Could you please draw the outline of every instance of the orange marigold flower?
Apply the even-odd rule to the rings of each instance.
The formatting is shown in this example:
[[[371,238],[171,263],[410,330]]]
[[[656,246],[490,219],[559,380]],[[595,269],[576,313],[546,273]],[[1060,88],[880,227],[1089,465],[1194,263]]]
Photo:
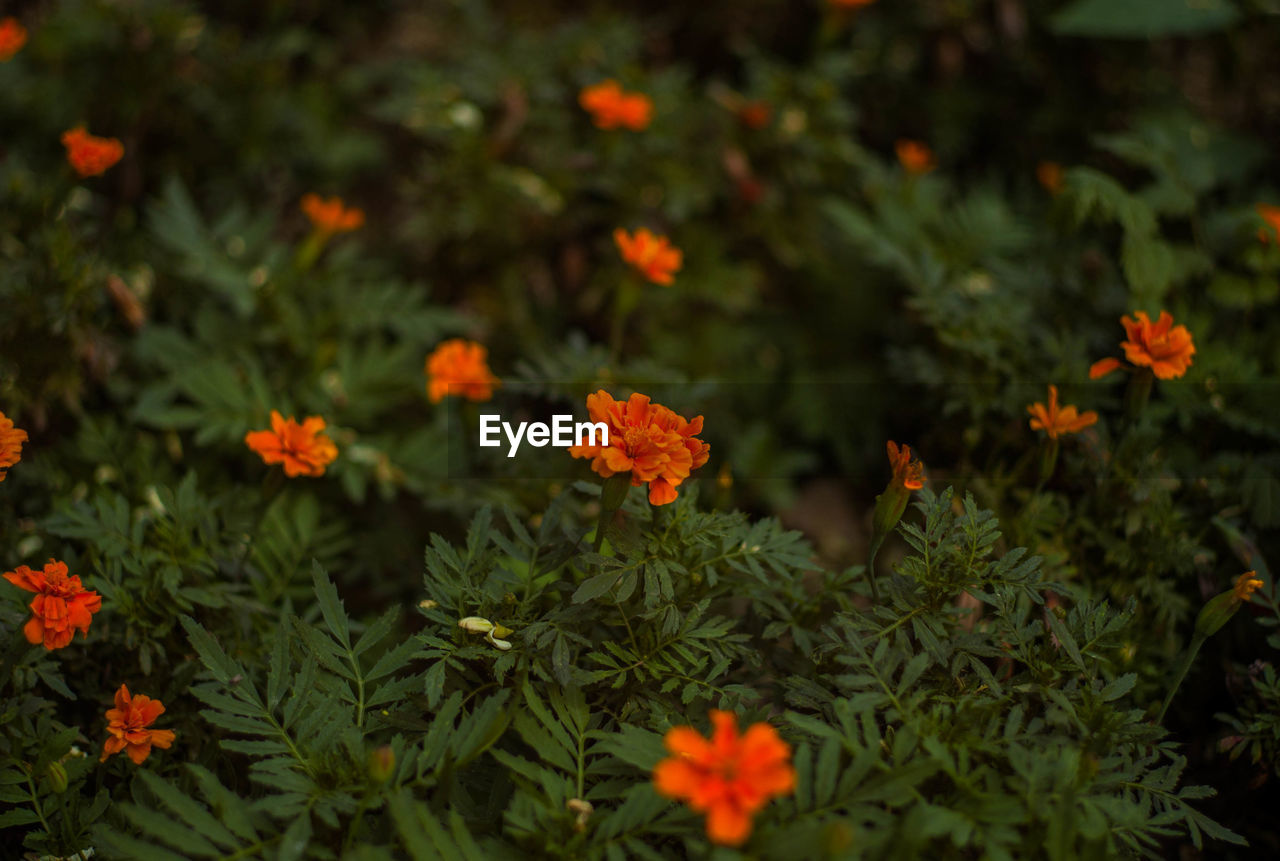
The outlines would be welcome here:
[[[1257,234],[1260,242],[1267,243],[1280,238],[1280,206],[1276,206],[1260,203],[1256,207],[1257,212],[1265,223],[1265,227],[1260,227]]]
[[[426,358],[425,371],[428,378],[427,388],[429,399],[432,403],[439,403],[445,396],[456,395],[475,402],[482,402],[490,399],[494,388],[500,385],[500,380],[491,372],[487,363],[487,349],[479,343],[456,337],[442,343]]]
[[[14,585],[36,594],[30,605],[33,616],[22,629],[28,641],[33,644],[42,643],[48,651],[68,646],[78,629],[87,637],[92,615],[100,610],[102,599],[98,593],[84,589],[79,576],[68,576],[68,568],[64,562],[51,559],[44,567],[43,571],[35,571],[24,565],[2,576]]]
[[[1135,319],[1125,316],[1120,319],[1129,338],[1121,344],[1129,362],[1136,366],[1150,367],[1155,376],[1161,379],[1171,379],[1183,376],[1191,364],[1195,349],[1192,336],[1184,325],[1173,326],[1173,317],[1166,311],[1162,311],[1157,321],[1152,323],[1145,311],[1135,311]],[[1121,362],[1114,358],[1106,358],[1094,363],[1090,368],[1089,375],[1091,379],[1097,379],[1121,367]]]
[[[634,392],[627,401],[617,401],[606,391],[600,390],[587,398],[588,413],[593,423],[604,423],[608,429],[608,445],[570,446],[569,451],[574,458],[590,458],[592,471],[607,479],[617,473],[630,472],[632,487],[648,482],[650,504],[667,505],[678,497],[676,488],[696,469],[708,462],[710,446],[695,436],[702,431],[703,417],[698,415],[691,422],[665,406],[651,403],[648,396]]]
[[[653,107],[651,99],[640,92],[624,92],[616,80],[610,79],[585,88],[579,93],[579,103],[592,117],[594,123],[598,128],[607,130],[624,127],[634,131],[643,130],[649,125]]]
[[[913,461],[910,447],[904,444],[900,448],[894,441],[887,441],[887,448],[888,457],[893,470],[893,482],[899,484],[909,490],[918,490],[922,488],[924,479],[922,464],[917,460]]]
[[[922,175],[935,169],[937,165],[935,157],[931,149],[922,142],[906,139],[900,139],[895,144],[895,149],[898,160],[909,174]]]
[[[1093,410],[1078,414],[1075,406],[1069,405],[1058,408],[1058,391],[1055,385],[1048,385],[1048,405],[1036,402],[1026,408],[1031,417],[1030,426],[1032,430],[1045,430],[1050,439],[1055,439],[1061,434],[1078,432],[1096,423],[1099,415]]]
[[[168,750],[176,736],[173,730],[146,729],[166,710],[161,701],[141,694],[131,696],[127,686],[122,684],[114,696],[115,707],[105,712],[110,736],[106,739],[100,761],[104,761],[109,757],[123,750],[135,764],[140,764],[150,755],[152,745]]]
[[[124,151],[122,143],[117,138],[104,138],[91,135],[81,126],[62,133],[61,141],[66,149],[68,162],[80,177],[85,178],[101,174],[114,165],[122,158]]]
[[[261,456],[265,464],[282,463],[286,477],[296,477],[302,475],[317,477],[323,475],[326,466],[336,459],[338,452],[336,445],[328,436],[322,433],[326,426],[324,419],[317,416],[307,417],[300,425],[291,415],[286,421],[278,411],[273,410],[270,415],[271,429],[248,432],[245,437],[246,444]]]
[[[1062,190],[1064,179],[1064,169],[1059,163],[1051,161],[1042,161],[1037,165],[1036,176],[1040,185],[1051,194],[1056,195]]]
[[[25,44],[28,36],[27,30],[14,17],[6,17],[0,21],[0,62],[6,62],[16,55]]]
[[[13,466],[21,460],[21,452],[22,444],[29,438],[26,431],[15,427],[13,421],[0,412],[0,482],[4,481],[7,475],[7,469]]]
[[[672,727],[666,735],[663,743],[672,756],[659,762],[653,772],[654,787],[660,795],[686,802],[694,811],[706,814],[707,833],[712,842],[735,847],[745,842],[752,828],[752,818],[772,797],[790,794],[795,789],[796,773],[790,762],[791,750],[769,723],[754,723],[740,735],[735,714],[713,709],[709,715],[714,728],[709,740],[691,726]]]
[[[642,274],[647,279],[653,283],[669,286],[673,283],[673,276],[682,266],[683,256],[681,250],[671,245],[668,237],[653,234],[643,226],[630,235],[623,228],[617,228],[614,232],[614,240],[624,261]]]
[[[1247,602],[1251,601],[1252,595],[1264,585],[1262,580],[1256,576],[1256,571],[1248,571],[1236,578],[1233,587],[1233,595],[1237,600]]]
[[[347,207],[342,199],[337,196],[325,199],[314,193],[308,193],[301,199],[301,208],[318,232],[329,235],[356,230],[364,224],[365,214],[361,209],[354,207]]]

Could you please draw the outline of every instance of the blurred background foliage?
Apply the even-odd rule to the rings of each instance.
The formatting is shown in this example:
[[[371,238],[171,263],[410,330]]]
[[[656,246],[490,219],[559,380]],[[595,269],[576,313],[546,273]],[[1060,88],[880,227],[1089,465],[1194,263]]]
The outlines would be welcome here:
[[[885,476],[884,440],[908,440],[935,486],[960,486],[1000,517],[1005,543],[1043,556],[1046,578],[1092,598],[1135,603],[1127,657],[1139,705],[1158,703],[1198,607],[1246,568],[1260,571],[1280,555],[1280,238],[1262,241],[1256,203],[1278,204],[1280,5],[1273,0],[923,0],[846,10],[821,2],[595,3],[69,0],[5,4],[32,35],[0,74],[0,408],[31,436],[0,492],[0,565],[7,569],[55,555],[84,571],[117,607],[115,666],[69,658],[62,673],[108,692],[125,667],[146,675],[189,648],[175,615],[229,607],[251,615],[312,603],[311,560],[329,570],[356,616],[421,598],[420,555],[432,532],[457,540],[482,505],[502,504],[532,524],[587,467],[556,450],[480,463],[458,459],[476,410],[427,403],[421,362],[439,341],[458,334],[484,343],[504,387],[495,405],[516,420],[576,410],[595,388],[642,390],[685,415],[704,414],[713,458],[697,477],[704,507],[775,516],[806,534],[831,572],[864,561],[871,506]],[[1222,791],[1202,808],[1261,847],[1280,848],[1274,824],[1247,815],[1274,802],[1279,751],[1273,602],[1241,617],[1208,646],[1168,718],[1195,780]],[[1167,309],[1195,335],[1196,361],[1184,379],[1162,383],[1141,421],[1126,421],[1119,383],[1086,381],[1089,363],[1117,351],[1122,313]],[[324,415],[342,454],[325,477],[273,492],[242,438],[272,411]],[[686,256],[673,288],[646,285],[615,357],[609,345],[615,293],[626,276],[611,231],[642,225],[667,234]],[[1050,384],[1103,420],[1065,443],[1056,475],[1036,485],[1040,446],[1024,411]],[[579,89],[611,76],[654,99],[653,124],[643,133],[598,130],[577,103]],[[369,215],[365,226],[306,261],[302,194],[340,194]],[[101,178],[74,181],[57,138],[75,124],[124,142],[125,158]],[[893,155],[902,138],[924,141],[936,154],[937,170],[909,176]],[[1036,178],[1043,162],[1063,167],[1052,190]]]

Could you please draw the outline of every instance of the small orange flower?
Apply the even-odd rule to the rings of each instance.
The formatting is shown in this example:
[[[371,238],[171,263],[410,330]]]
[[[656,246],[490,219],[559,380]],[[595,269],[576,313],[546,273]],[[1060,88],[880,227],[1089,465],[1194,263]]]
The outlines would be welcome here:
[[[13,421],[0,412],[0,482],[4,481],[7,476],[7,469],[13,466],[21,460],[21,452],[22,444],[29,438],[26,431],[15,427]]]
[[[893,441],[887,441],[887,448],[888,456],[893,472],[892,483],[896,483],[909,490],[918,490],[922,488],[924,479],[922,464],[917,460],[913,461],[910,447],[904,444],[901,448]]]
[[[1266,244],[1280,237],[1280,206],[1276,206],[1260,203],[1256,207],[1257,212],[1265,223],[1265,227],[1260,227],[1257,234],[1260,241]]]
[[[81,126],[62,133],[61,141],[66,149],[68,162],[80,177],[85,178],[101,174],[114,165],[122,158],[124,151],[122,143],[117,138],[104,138],[91,135]]]
[[[927,173],[935,169],[937,165],[935,157],[931,149],[922,142],[906,139],[899,139],[894,146],[899,161],[909,174],[920,175]]]
[[[1161,379],[1171,379],[1183,376],[1191,364],[1195,349],[1191,335],[1184,325],[1173,326],[1173,317],[1166,311],[1162,311],[1157,321],[1152,323],[1145,311],[1135,311],[1136,320],[1126,316],[1120,318],[1129,338],[1121,344],[1129,362],[1136,366],[1150,367],[1155,376]],[[1090,368],[1089,375],[1091,379],[1097,379],[1123,366],[1117,358],[1109,357],[1094,363]]]
[[[790,762],[791,750],[769,723],[755,723],[740,735],[735,714],[713,709],[710,715],[714,730],[709,740],[691,726],[675,726],[666,733],[663,743],[672,756],[659,762],[653,772],[654,787],[660,795],[686,802],[694,811],[706,814],[706,828],[709,839],[714,843],[731,846],[742,845],[750,835],[753,817],[772,797],[790,794],[795,789],[796,773]]]
[[[598,128],[608,130],[624,127],[634,131],[643,130],[649,125],[653,107],[651,99],[640,92],[624,92],[616,80],[610,79],[583,89],[579,96],[579,104],[591,114],[594,123]]]
[[[1050,161],[1042,161],[1037,165],[1036,176],[1040,185],[1053,196],[1061,192],[1064,180],[1064,172],[1062,167],[1059,163]]]
[[[308,193],[301,199],[301,208],[319,233],[329,235],[356,230],[364,224],[365,213],[359,208],[346,206],[341,198],[335,196],[325,200],[315,193]]]
[[[1050,439],[1056,439],[1061,434],[1078,432],[1096,423],[1099,415],[1093,410],[1078,414],[1076,406],[1070,405],[1058,408],[1058,391],[1055,385],[1048,385],[1048,405],[1037,402],[1027,407],[1027,411],[1031,415],[1030,426],[1032,430],[1045,430]]]
[[[48,651],[68,646],[78,629],[87,637],[92,615],[100,610],[102,599],[98,593],[84,589],[78,576],[68,576],[68,569],[65,563],[51,559],[44,567],[43,571],[34,571],[24,564],[11,572],[4,573],[3,577],[15,586],[36,594],[30,605],[33,616],[22,629],[27,639],[32,644],[42,643]]]
[[[27,30],[14,17],[6,17],[0,21],[0,62],[6,62],[16,55],[26,43],[28,36]]]
[[[632,487],[648,483],[650,504],[663,505],[674,501],[678,495],[676,488],[696,469],[708,462],[710,446],[694,435],[702,431],[703,417],[698,415],[691,422],[665,406],[651,403],[648,396],[634,392],[627,401],[617,401],[606,391],[600,390],[587,398],[588,413],[593,424],[602,422],[608,427],[608,445],[570,446],[569,451],[574,458],[590,458],[592,471],[607,479],[617,473],[630,472]]]
[[[300,425],[291,415],[286,421],[278,411],[273,410],[270,416],[272,429],[247,432],[245,439],[246,444],[261,456],[265,464],[282,463],[286,476],[295,477],[303,475],[317,477],[323,475],[326,466],[336,459],[338,452],[336,445],[328,436],[322,433],[326,426],[324,419],[317,416],[308,417]]]
[[[100,761],[105,761],[109,757],[123,750],[135,764],[140,764],[150,755],[152,745],[167,750],[174,741],[175,733],[171,730],[147,729],[166,709],[161,701],[141,694],[131,696],[127,686],[122,684],[114,696],[115,707],[105,712],[110,736],[106,739]]]
[[[425,371],[428,378],[428,396],[431,403],[437,403],[447,396],[454,395],[476,402],[482,402],[491,399],[494,388],[500,385],[500,380],[492,374],[487,363],[487,349],[479,343],[456,337],[442,343],[426,358]]]
[[[1233,595],[1235,599],[1245,602],[1250,602],[1252,595],[1264,585],[1262,580],[1256,576],[1256,571],[1248,571],[1238,577],[1235,581],[1233,587]]]
[[[653,283],[668,286],[673,283],[673,276],[682,266],[683,256],[681,250],[671,245],[667,237],[653,234],[648,229],[641,227],[631,236],[623,228],[617,228],[614,232],[614,240],[624,261],[642,274]]]

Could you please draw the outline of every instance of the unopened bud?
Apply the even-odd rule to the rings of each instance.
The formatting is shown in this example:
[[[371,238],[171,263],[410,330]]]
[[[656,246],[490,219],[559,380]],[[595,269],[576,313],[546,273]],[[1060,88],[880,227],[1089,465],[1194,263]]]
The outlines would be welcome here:
[[[584,831],[588,820],[594,810],[593,805],[584,799],[574,798],[566,801],[566,806],[568,810],[576,815],[575,826],[575,830],[579,832]]]
[[[470,616],[459,620],[458,625],[461,628],[470,633],[478,633],[489,634],[494,628],[494,624],[487,619],[480,617]]]
[[[48,767],[46,774],[52,787],[55,792],[60,794],[66,791],[68,787],[68,775],[63,765],[59,762],[53,762]]]
[[[371,751],[368,763],[368,773],[372,781],[379,784],[387,782],[393,775],[395,767],[395,754],[391,746],[384,745]]]

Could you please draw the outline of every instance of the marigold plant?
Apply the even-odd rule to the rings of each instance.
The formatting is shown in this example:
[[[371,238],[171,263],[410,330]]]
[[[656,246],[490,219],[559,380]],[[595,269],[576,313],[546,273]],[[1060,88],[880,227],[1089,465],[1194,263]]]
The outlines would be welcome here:
[[[1129,362],[1137,367],[1149,367],[1158,379],[1171,379],[1183,376],[1192,362],[1192,357],[1196,351],[1191,334],[1184,325],[1174,326],[1172,314],[1162,310],[1157,321],[1152,323],[1145,311],[1135,311],[1135,320],[1126,315],[1121,320],[1128,337],[1121,345]],[[1089,375],[1091,379],[1097,379],[1123,367],[1119,359],[1109,356],[1096,362],[1090,368]]]
[[[1057,439],[1061,434],[1076,433],[1098,422],[1098,415],[1094,410],[1078,413],[1076,405],[1068,405],[1059,407],[1057,386],[1051,384],[1048,388],[1047,405],[1037,402],[1027,407],[1027,412],[1031,415],[1030,426],[1032,430],[1044,430],[1050,439]]]
[[[586,398],[590,421],[604,423],[608,429],[608,444],[573,446],[568,450],[574,458],[591,458],[591,469],[605,479],[619,473],[630,473],[632,487],[648,483],[650,504],[663,505],[674,501],[678,495],[676,488],[696,469],[708,461],[710,445],[695,437],[703,428],[703,416],[688,420],[663,405],[651,404],[649,396],[634,392],[627,401],[617,401],[606,391],[600,390]]]
[[[899,139],[895,144],[895,151],[899,162],[908,173],[914,175],[921,175],[933,171],[937,166],[936,159],[932,150],[925,144],[919,141],[907,139]]]
[[[348,207],[340,197],[333,197],[325,199],[314,193],[307,193],[301,200],[300,207],[318,232],[329,235],[356,230],[365,224],[365,216],[364,211],[356,207]]]
[[[122,684],[114,696],[114,707],[105,713],[108,724],[109,737],[105,741],[100,761],[105,761],[111,756],[123,750],[135,764],[140,764],[150,755],[152,746],[168,750],[175,738],[175,732],[167,729],[148,729],[166,709],[162,702],[142,694],[131,695],[126,685]]]
[[[40,572],[23,565],[2,575],[6,580],[24,590],[36,593],[30,605],[32,617],[22,629],[26,639],[33,644],[43,644],[46,650],[62,649],[71,642],[77,629],[87,637],[93,614],[101,610],[102,598],[98,593],[84,588],[79,576],[69,575],[67,564],[52,558]]]
[[[123,144],[118,139],[99,137],[90,134],[82,127],[77,127],[63,133],[61,140],[65,148],[68,162],[76,173],[83,179],[101,174],[120,161],[124,152]]]
[[[500,385],[500,381],[491,371],[487,362],[487,348],[479,343],[461,338],[454,338],[441,343],[427,358],[425,364],[428,398],[433,403],[438,403],[448,396],[458,396],[477,403],[492,399],[493,390]]]
[[[0,482],[4,481],[7,475],[7,470],[18,463],[21,459],[21,451],[23,443],[29,439],[26,431],[16,427],[11,419],[0,412]]]
[[[706,814],[706,834],[715,843],[732,846],[742,845],[751,834],[753,816],[773,798],[791,793],[795,789],[796,773],[790,762],[791,752],[772,725],[762,722],[753,724],[740,735],[735,714],[713,709],[709,714],[714,728],[711,738],[707,739],[691,726],[675,726],[667,732],[663,743],[672,756],[658,763],[653,774],[655,788],[662,795],[686,802],[693,811]]]
[[[579,103],[591,116],[594,123],[598,128],[607,130],[622,128],[638,131],[645,129],[650,123],[653,107],[652,100],[643,93],[624,91],[616,80],[609,79],[583,89],[579,95]]]
[[[11,16],[0,20],[0,62],[7,62],[20,51],[27,41],[28,35],[27,31],[19,21]]]
[[[646,228],[641,227],[632,234],[621,228],[616,229],[613,236],[623,260],[652,283],[669,286],[673,283],[675,273],[682,267],[683,255],[681,250],[671,245],[668,237],[654,234]]]
[[[267,465],[281,463],[287,477],[307,476],[316,477],[324,475],[325,467],[336,459],[338,451],[335,443],[324,432],[327,423],[319,416],[309,416],[300,424],[291,415],[287,420],[277,411],[273,410],[270,416],[271,426],[269,430],[250,431],[245,435],[245,442],[249,448],[258,453]]]

